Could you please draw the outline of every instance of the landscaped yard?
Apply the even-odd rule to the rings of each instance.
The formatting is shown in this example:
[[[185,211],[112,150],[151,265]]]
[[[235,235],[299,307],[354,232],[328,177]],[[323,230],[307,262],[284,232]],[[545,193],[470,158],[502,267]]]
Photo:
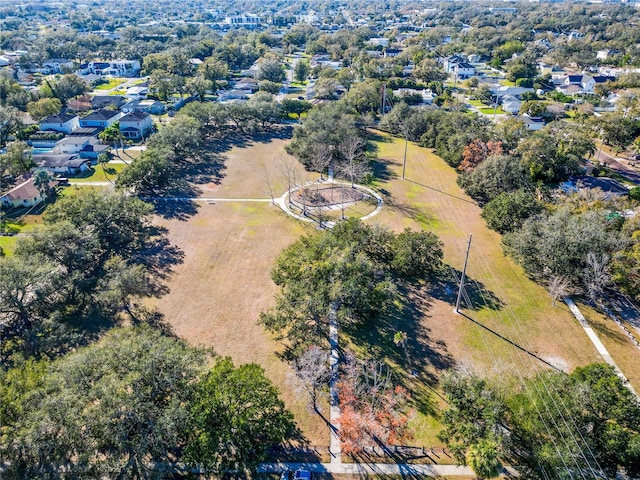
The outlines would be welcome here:
[[[486,115],[493,115],[494,113],[499,115],[507,113],[500,106],[496,109],[493,107],[486,106],[488,107],[480,108],[479,109],[480,112]]]
[[[95,165],[81,175],[69,178],[70,183],[75,184],[75,183],[98,182],[114,182],[119,172],[126,168],[126,164],[109,162],[103,166],[101,165]]]

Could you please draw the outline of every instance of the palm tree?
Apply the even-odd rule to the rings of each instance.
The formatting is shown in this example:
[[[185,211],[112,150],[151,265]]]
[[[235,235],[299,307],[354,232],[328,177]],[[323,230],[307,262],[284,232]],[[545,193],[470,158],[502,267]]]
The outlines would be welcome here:
[[[35,186],[38,190],[40,194],[46,202],[49,195],[50,189],[50,184],[54,177],[48,172],[44,170],[39,170],[34,173],[33,182]]]
[[[489,439],[482,439],[476,444],[471,446],[468,451],[466,460],[471,469],[473,470],[479,479],[489,479],[499,476],[502,466],[498,458],[499,454],[499,446],[496,441]]]

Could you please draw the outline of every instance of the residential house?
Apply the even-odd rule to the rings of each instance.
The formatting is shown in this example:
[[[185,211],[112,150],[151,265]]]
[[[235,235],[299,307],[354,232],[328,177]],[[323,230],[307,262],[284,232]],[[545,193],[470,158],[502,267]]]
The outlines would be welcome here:
[[[261,22],[258,16],[249,14],[244,14],[246,15],[226,16],[224,22],[227,25],[237,27],[251,28],[255,28],[259,26]]]
[[[93,136],[69,136],[57,142],[53,149],[53,154],[77,154],[80,158],[93,160],[97,160],[99,154],[103,153],[110,149],[110,146],[101,144],[97,138]]]
[[[60,114],[53,115],[46,118],[39,123],[40,130],[45,131],[55,131],[69,134],[80,126],[79,122],[79,118],[77,115],[68,113],[58,113]]]
[[[33,155],[33,160],[37,167],[36,168],[44,170],[54,174],[61,174],[67,176],[73,176],[89,170],[91,163],[90,159],[81,158],[76,154],[43,154],[41,155]]]
[[[109,110],[98,110],[87,115],[81,118],[79,122],[81,128],[95,127],[104,129],[111,125],[118,120],[123,115],[121,112]]]
[[[251,78],[243,78],[233,84],[235,90],[243,91],[247,95],[255,93],[259,90],[259,82]]]
[[[153,128],[153,123],[150,115],[145,112],[133,112],[121,117],[119,121],[120,130],[124,138],[135,140],[143,139],[150,134]]]
[[[399,56],[402,52],[402,50],[393,48],[386,48],[384,51],[384,58],[393,58]]]
[[[518,99],[511,95],[503,95],[502,99],[502,109],[506,112],[514,115],[518,114],[523,103]]]
[[[533,88],[520,87],[514,86],[488,85],[494,95],[500,99],[506,96],[511,96],[517,99],[521,99],[522,95],[527,92],[534,92]]]
[[[532,117],[525,115],[516,117],[523,122],[529,130],[534,131],[541,130],[544,125],[544,119],[537,117]]]
[[[570,178],[567,182],[563,182],[560,187],[564,192],[569,193],[577,192],[582,189],[600,189],[604,193],[606,198],[620,197],[629,195],[629,189],[614,179],[603,177],[580,176],[576,176]]]
[[[422,103],[424,104],[431,105],[436,97],[436,95],[429,89],[419,89],[405,88],[401,88],[393,91],[395,95],[402,99],[404,97],[419,94],[422,98]]]
[[[374,37],[372,38],[371,38],[367,41],[364,43],[374,46],[379,46],[384,47],[388,46],[389,40],[388,38],[382,37]]]
[[[4,208],[28,208],[40,204],[44,199],[43,195],[35,185],[32,177],[16,186],[0,196],[0,205]],[[58,182],[53,181],[49,185],[52,189]]]
[[[92,108],[97,110],[111,108],[109,109],[117,110],[126,103],[125,97],[117,95],[95,95],[91,100],[91,104]]]
[[[46,61],[42,64],[43,68],[43,73],[56,74],[70,72],[74,70],[74,61],[67,59],[54,58]]]
[[[455,76],[459,79],[465,79],[474,76],[476,72],[475,67],[469,63],[465,62],[461,62],[453,65],[453,72]]]
[[[146,113],[159,115],[165,112],[166,107],[164,103],[160,101],[156,100],[144,99],[146,100],[133,100],[122,106],[120,110],[124,113],[139,112],[146,112]]]
[[[130,87],[126,90],[125,97],[132,100],[141,100],[146,98],[149,92],[148,86],[140,85]]]
[[[123,77],[133,77],[139,74],[141,68],[139,60],[114,60],[112,61],[94,61],[81,65],[78,70],[83,75],[91,74],[98,75],[107,75]]]
[[[583,93],[593,93],[595,85],[595,81],[592,76],[588,75],[568,75],[565,79],[563,83],[565,87],[573,86],[577,86],[581,87]]]

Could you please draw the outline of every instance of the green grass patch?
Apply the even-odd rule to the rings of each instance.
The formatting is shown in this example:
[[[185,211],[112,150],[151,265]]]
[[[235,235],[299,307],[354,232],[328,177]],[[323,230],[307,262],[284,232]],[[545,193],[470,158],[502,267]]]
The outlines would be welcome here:
[[[3,251],[6,256],[12,256],[15,250],[15,246],[19,237],[16,235],[10,236],[0,235],[0,247]]]
[[[490,115],[497,114],[504,114],[508,113],[506,112],[501,108],[494,109],[493,107],[488,107],[484,108],[479,108],[479,111],[484,114]]]
[[[69,179],[71,183],[102,182],[114,181],[117,176],[126,166],[124,163],[112,163],[110,162],[103,166],[101,165],[92,166],[88,171],[77,177],[72,177]]]
[[[489,106],[479,100],[469,100],[468,103],[473,106],[478,107],[487,107]]]
[[[504,79],[502,80],[500,80],[500,84],[504,86],[508,86],[512,87],[516,86],[516,84],[515,82]]]
[[[79,192],[88,189],[92,189],[97,191],[104,190],[109,187],[92,186],[88,185],[84,186],[80,184],[81,185],[72,185],[63,189],[59,193],[59,195],[65,197],[75,196],[79,195]]]
[[[126,80],[118,78],[110,78],[107,83],[101,84],[95,87],[94,89],[97,90],[109,90],[115,88],[120,85],[124,83],[125,83]]]

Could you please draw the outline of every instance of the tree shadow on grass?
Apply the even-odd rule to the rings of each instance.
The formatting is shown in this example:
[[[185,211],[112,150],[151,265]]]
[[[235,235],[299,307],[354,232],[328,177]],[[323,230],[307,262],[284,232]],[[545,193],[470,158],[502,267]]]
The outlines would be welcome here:
[[[383,315],[368,324],[345,328],[345,332],[357,349],[362,351],[372,358],[384,360],[389,364],[398,366],[395,370],[397,380],[404,385],[411,385],[409,389],[412,393],[412,401],[415,408],[424,414],[434,414],[436,410],[433,393],[438,381],[438,372],[448,369],[454,364],[454,360],[444,345],[430,338],[430,329],[424,325],[423,318],[428,315],[431,304],[429,295],[424,292],[427,286],[415,286],[403,284],[399,286],[399,301],[393,303]],[[395,344],[394,337],[397,332],[407,333],[406,347]]]
[[[487,309],[498,311],[504,307],[504,302],[498,297],[481,282],[466,275],[465,278],[465,286],[461,300],[461,306],[470,310],[476,311]],[[446,270],[441,276],[440,280],[434,287],[431,292],[434,298],[444,301],[452,305],[456,305],[459,287],[461,271],[457,270],[450,266],[446,266]]]

